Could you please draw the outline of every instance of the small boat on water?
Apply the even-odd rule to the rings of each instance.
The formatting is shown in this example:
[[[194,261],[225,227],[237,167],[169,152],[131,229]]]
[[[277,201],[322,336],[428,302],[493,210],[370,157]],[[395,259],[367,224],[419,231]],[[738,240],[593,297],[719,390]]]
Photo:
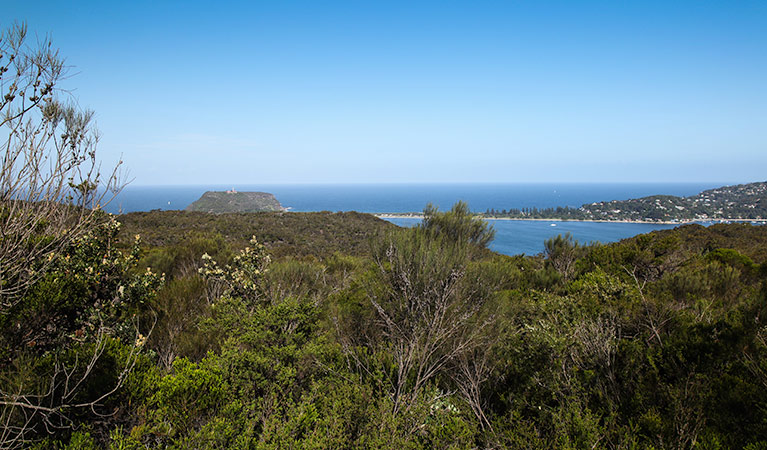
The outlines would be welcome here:
[[[553,223],[549,225],[552,227],[556,227],[557,225]]]

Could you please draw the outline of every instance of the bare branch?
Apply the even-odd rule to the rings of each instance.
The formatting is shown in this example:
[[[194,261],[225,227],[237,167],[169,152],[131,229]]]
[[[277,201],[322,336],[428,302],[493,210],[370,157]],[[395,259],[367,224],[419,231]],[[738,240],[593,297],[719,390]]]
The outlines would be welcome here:
[[[122,189],[120,163],[111,171],[103,173],[96,157],[98,134],[92,123],[93,113],[62,103],[56,98],[57,84],[66,74],[63,62],[47,40],[32,48],[27,45],[26,26],[17,24],[0,35],[0,127],[7,137],[0,145],[0,253],[0,314],[5,314],[49,266],[59,251],[87,232],[95,219],[94,214]]]

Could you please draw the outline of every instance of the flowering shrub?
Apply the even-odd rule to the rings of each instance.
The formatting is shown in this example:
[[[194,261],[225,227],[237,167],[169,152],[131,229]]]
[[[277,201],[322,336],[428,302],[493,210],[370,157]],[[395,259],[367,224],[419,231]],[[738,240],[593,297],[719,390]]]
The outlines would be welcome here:
[[[100,213],[99,219],[89,231],[73,241],[58,254],[49,254],[45,262],[29,269],[42,271],[24,297],[0,317],[0,379],[6,380],[0,394],[0,419],[14,431],[4,434],[0,447],[30,440],[70,429],[76,417],[93,413],[102,414],[111,396],[115,395],[132,371],[151,329],[151,324],[142,324],[139,319],[164,278],[148,270],[142,273],[131,273],[138,260],[140,239],[138,235],[127,252],[115,247],[120,226],[113,216]]]
[[[237,297],[255,302],[262,297],[263,288],[260,282],[271,260],[264,246],[258,243],[255,236],[250,240],[251,246],[245,247],[238,255],[234,257],[232,263],[221,268],[212,257],[206,253],[202,255],[204,265],[199,270],[200,274],[213,284],[221,287],[221,294]]]

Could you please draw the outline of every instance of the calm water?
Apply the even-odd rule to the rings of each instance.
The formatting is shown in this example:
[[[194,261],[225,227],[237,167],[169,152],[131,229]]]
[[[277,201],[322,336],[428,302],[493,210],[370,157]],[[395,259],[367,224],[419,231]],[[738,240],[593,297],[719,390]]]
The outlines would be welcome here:
[[[539,183],[535,184],[408,184],[386,185],[238,185],[233,187],[241,191],[263,191],[273,193],[282,205],[296,211],[414,212],[419,211],[429,202],[446,209],[459,200],[467,201],[472,210],[482,212],[490,208],[501,209],[532,207],[542,208],[560,206],[578,207],[585,203],[634,198],[657,194],[688,196],[710,188],[718,187],[727,183],[622,184]],[[674,228],[669,225],[574,222],[517,221],[491,221],[497,231],[495,241],[490,245],[493,250],[507,254],[536,254],[542,251],[544,240],[561,233],[571,232],[579,242],[611,242],[658,229]],[[234,186],[201,185],[197,186],[128,186],[106,209],[112,213],[155,210],[182,210],[208,190],[226,190]],[[403,226],[412,226],[418,220],[410,219],[391,219],[393,223]]]
[[[399,184],[383,185],[379,184],[357,185],[235,185],[236,189],[242,191],[263,191],[273,193],[282,205],[295,211],[413,212],[422,210],[427,203],[431,202],[445,209],[459,200],[467,201],[472,210],[482,212],[490,208],[501,209],[532,207],[540,208],[562,206],[578,207],[585,203],[599,201],[620,200],[658,194],[688,196],[709,188],[718,187],[724,183],[685,183],[663,184],[654,183],[642,184],[537,183],[533,184]],[[182,210],[208,190],[227,190],[234,186],[212,185],[194,186],[129,186],[106,208],[111,212],[128,212],[161,209]]]
[[[521,254],[533,255],[542,252],[544,241],[559,234],[571,233],[576,240],[584,244],[595,241],[605,243],[614,242],[637,235],[650,232],[654,230],[674,228],[675,225],[653,224],[617,223],[575,222],[571,221],[562,222],[510,220],[488,220],[496,230],[495,240],[490,244],[490,248],[497,252],[510,255]],[[388,220],[400,226],[409,227],[418,223],[420,219],[402,219],[398,218]]]

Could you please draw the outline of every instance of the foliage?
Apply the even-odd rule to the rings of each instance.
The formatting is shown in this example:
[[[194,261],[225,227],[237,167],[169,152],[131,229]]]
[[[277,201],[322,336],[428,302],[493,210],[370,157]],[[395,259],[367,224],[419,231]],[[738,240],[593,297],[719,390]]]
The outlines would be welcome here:
[[[169,247],[181,245],[190,238],[198,237],[201,233],[205,236],[221,236],[227,244],[237,249],[246,246],[253,236],[264,245],[274,259],[290,256],[299,257],[312,256],[318,259],[323,259],[339,252],[345,255],[370,256],[369,240],[379,234],[396,228],[393,224],[370,215],[353,212],[335,213],[324,212],[310,213],[246,213],[208,214],[196,212],[173,211],[131,212],[120,217],[126,237],[141,234],[145,243],[153,247]]]
[[[2,437],[3,447],[21,446],[52,433],[65,433],[81,420],[106,414],[119,403],[119,390],[127,381],[138,361],[150,330],[142,325],[137,317],[151,301],[162,278],[150,271],[134,274],[129,273],[138,256],[138,239],[134,244],[134,249],[127,254],[115,249],[114,242],[120,225],[112,217],[104,215],[101,222],[87,234],[73,242],[51,261],[45,272],[21,300],[0,317],[0,377],[3,381],[0,391],[0,418],[7,424]]]
[[[459,201],[448,211],[443,213],[438,211],[436,207],[429,203],[424,210],[424,216],[423,221],[418,227],[422,229],[434,234],[443,236],[447,239],[462,242],[467,242],[484,248],[494,239],[495,231],[486,221],[481,220],[470,212],[468,206],[465,202]]]
[[[405,230],[390,235],[378,243],[374,252],[378,281],[369,288],[368,297],[376,313],[375,334],[364,341],[364,345],[375,350],[384,351],[391,355],[388,384],[394,413],[411,408],[414,402],[433,379],[444,372],[448,364],[477,347],[481,342],[480,333],[484,327],[480,312],[487,298],[474,279],[466,278],[471,243],[449,234],[434,233],[431,229],[424,227]]]
[[[0,448],[323,448],[587,448],[754,449],[767,447],[767,230],[745,224],[681,227],[602,246],[582,246],[566,235],[547,240],[545,255],[506,257],[486,250],[494,231],[460,202],[444,214],[429,204],[422,225],[405,231],[363,213],[296,213],[210,214],[160,211],[124,215],[125,227],[97,208],[98,176],[90,114],[59,104],[53,93],[65,69],[52,47],[27,48],[24,26],[14,26],[0,38],[0,125],[8,130],[0,172]],[[760,196],[758,185],[703,192],[714,201],[727,202],[732,195]],[[636,209],[649,217],[676,199],[645,198]],[[149,245],[142,256],[139,232]]]
[[[7,137],[0,144],[0,277],[0,314],[4,314],[26,294],[27,290],[43,276],[53,256],[90,231],[96,221],[100,203],[109,201],[109,194],[121,188],[116,167],[112,173],[102,174],[95,154],[98,135],[91,122],[94,113],[61,102],[58,85],[66,75],[66,67],[49,40],[44,40],[33,46],[28,43],[27,28],[22,24],[15,24],[0,33],[0,130]]]
[[[580,251],[580,244],[574,240],[571,234],[567,232],[566,236],[558,235],[555,237],[548,239],[544,242],[544,253],[546,260],[546,264],[552,268],[561,275],[566,282],[572,277],[575,267],[575,263],[578,258]]]
[[[550,241],[546,255],[509,257],[483,250],[472,237],[472,217],[386,233],[365,224],[367,248],[338,245],[346,228],[335,225],[338,215],[324,214],[285,219],[284,225],[317,226],[317,230],[281,230],[280,214],[222,215],[196,222],[182,213],[132,215],[133,229],[171,229],[165,241],[155,234],[143,255],[131,252],[133,238],[121,233],[130,264],[109,269],[100,260],[107,247],[73,251],[69,265],[52,265],[79,275],[40,285],[47,292],[59,285],[62,294],[35,297],[24,320],[31,322],[50,308],[60,311],[62,324],[90,308],[91,291],[112,292],[122,284],[131,297],[109,313],[112,334],[97,367],[102,385],[89,384],[82,398],[115,384],[136,340],[129,333],[133,313],[144,327],[156,320],[155,329],[122,385],[97,411],[118,408],[107,420],[83,411],[70,415],[69,427],[40,442],[47,447],[186,448],[758,448],[767,442],[767,333],[761,319],[767,312],[767,229],[744,225],[689,226],[640,236],[610,245],[583,247],[566,236]],[[26,380],[52,360],[28,348],[7,373],[7,380]],[[134,290],[128,280],[141,279],[150,263],[169,273],[166,286]],[[290,237],[303,245],[245,244],[244,233]],[[67,361],[94,350],[92,343],[71,344]],[[89,265],[113,276],[88,285]],[[4,334],[15,337],[13,326],[3,324]],[[110,238],[110,259],[116,258],[115,241]],[[75,333],[83,322],[74,321],[67,334]],[[271,260],[270,248],[281,252]]]
[[[679,197],[667,195],[656,195],[634,199],[587,203],[578,208],[567,207],[545,208],[529,208],[502,210],[489,209],[485,212],[484,217],[504,217],[530,219],[578,220],[638,221],[652,222],[669,221],[681,222],[695,220],[708,220],[713,219],[736,220],[740,219],[761,220],[767,219],[767,210],[764,203],[767,198],[767,182],[757,182],[740,185],[728,186],[711,189],[689,197]]]
[[[273,211],[283,211],[282,207],[275,197],[271,193],[257,192],[237,192],[229,191],[223,192],[209,191],[204,193],[202,197],[191,204],[184,210],[189,211],[200,211],[210,213],[252,212]]]
[[[566,280],[549,259],[558,257],[556,244],[548,259],[478,254],[467,240],[419,228],[381,236],[373,241],[370,259],[337,254],[302,260],[300,254],[272,263],[259,280],[268,300],[253,307],[243,296],[220,299],[210,311],[201,315],[200,334],[214,345],[198,367],[227,367],[222,381],[228,401],[205,413],[207,422],[171,441],[194,446],[275,446],[286,443],[298,447],[431,447],[620,448],[625,447],[690,448],[715,442],[723,448],[737,448],[764,440],[764,431],[758,418],[765,404],[763,331],[749,324],[764,297],[763,228],[737,226],[694,227],[641,236],[610,246],[581,247],[562,238],[574,252]],[[457,331],[449,339],[428,341],[439,335],[438,317]],[[431,376],[423,377],[418,368],[432,368]]]
[[[252,303],[259,301],[263,294],[260,280],[266,271],[266,267],[270,261],[270,257],[266,254],[265,247],[258,243],[254,235],[250,242],[251,246],[245,247],[238,255],[234,257],[231,264],[222,268],[206,253],[201,256],[205,264],[199,270],[200,274],[207,279],[209,283],[217,284],[220,295],[239,297]]]

